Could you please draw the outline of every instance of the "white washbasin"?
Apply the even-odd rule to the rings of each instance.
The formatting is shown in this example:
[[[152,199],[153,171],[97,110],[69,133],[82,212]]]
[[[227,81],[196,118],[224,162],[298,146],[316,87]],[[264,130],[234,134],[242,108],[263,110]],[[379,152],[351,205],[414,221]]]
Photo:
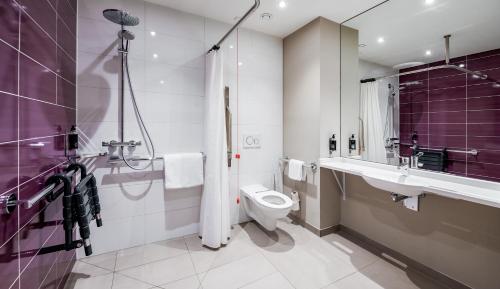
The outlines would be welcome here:
[[[464,177],[432,171],[409,169],[409,176],[404,176],[395,166],[339,157],[330,158],[320,159],[320,167],[355,175],[362,177],[371,185],[383,190],[409,196],[414,196],[424,193],[430,193],[454,199],[459,199],[494,207],[500,208],[500,182],[494,182]]]
[[[396,193],[410,197],[419,195],[424,193],[424,191],[427,185],[422,182],[421,178],[416,177],[411,175],[405,175],[401,173],[388,171],[382,172],[377,172],[371,171],[369,172],[363,172],[361,175],[366,182],[372,186],[385,191]]]

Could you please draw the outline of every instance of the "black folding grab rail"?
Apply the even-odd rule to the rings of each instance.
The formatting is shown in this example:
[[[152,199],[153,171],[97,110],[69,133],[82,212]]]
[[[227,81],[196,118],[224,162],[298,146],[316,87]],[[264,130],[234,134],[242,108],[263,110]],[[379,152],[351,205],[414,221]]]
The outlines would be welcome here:
[[[86,256],[92,255],[92,249],[90,239],[90,224],[92,220],[96,220],[97,227],[102,227],[101,211],[97,189],[96,180],[92,173],[88,174],[85,165],[77,163],[72,163],[65,169],[63,173],[53,175],[46,180],[44,189],[39,192],[29,200],[18,202],[26,209],[32,208],[36,204],[44,199],[48,202],[55,202],[63,193],[63,226],[65,234],[65,240],[64,244],[44,247],[39,250],[31,250],[18,253],[23,256],[30,256],[47,254],[63,250],[69,251],[83,246]],[[7,262],[14,258],[17,258],[18,254],[14,250],[13,246],[0,255],[0,263]],[[55,226],[59,222],[43,222],[29,225],[35,227]],[[80,173],[81,179],[72,192],[72,180],[78,170]],[[73,241],[73,230],[78,223],[80,238]]]
[[[67,251],[83,246],[86,256],[92,255],[92,249],[90,239],[90,222],[95,219],[98,227],[102,227],[102,221],[100,213],[100,206],[96,182],[95,178],[92,173],[87,175],[86,167],[83,164],[75,163],[69,166],[66,170],[73,170],[77,168],[81,171],[81,180],[76,186],[73,192],[65,190],[63,198],[63,225],[65,233],[65,240],[64,249]],[[77,222],[81,239],[73,241],[73,228]]]
[[[102,227],[102,220],[100,214],[100,206],[95,177],[91,174],[84,176],[82,174],[82,179],[78,185],[75,188],[72,194],[65,195],[63,200],[64,212],[64,223],[66,234],[66,244],[70,247],[73,243],[72,238],[72,229],[75,223],[78,223],[80,236],[83,240],[80,240],[83,244],[86,256],[92,255],[92,249],[90,241],[90,222],[95,219],[98,227]]]

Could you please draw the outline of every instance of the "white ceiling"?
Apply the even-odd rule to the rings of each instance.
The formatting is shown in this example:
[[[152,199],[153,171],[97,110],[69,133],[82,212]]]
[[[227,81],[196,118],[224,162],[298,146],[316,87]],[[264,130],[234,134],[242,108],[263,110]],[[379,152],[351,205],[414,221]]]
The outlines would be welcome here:
[[[434,0],[434,4],[426,5],[424,0],[392,0],[368,12],[345,23],[345,25],[359,30],[359,42],[368,46],[359,49],[362,59],[392,67],[396,64],[412,61],[430,62],[444,59],[444,35],[451,34],[451,56],[456,57],[493,49],[500,48],[500,0]],[[382,44],[377,43],[377,37],[383,37],[386,41]],[[432,56],[425,56],[426,49],[432,51]]]
[[[280,37],[284,37],[306,24],[317,17],[322,16],[326,18],[339,23],[379,3],[384,0],[286,0],[288,5],[284,10],[278,7],[278,0],[261,0],[261,4],[259,8],[242,26],[244,27]],[[147,0],[147,1],[191,13],[204,16],[224,22],[229,23],[235,23],[234,17],[241,16],[253,5],[254,0]],[[274,15],[270,21],[264,21],[260,19],[260,15],[266,12]]]

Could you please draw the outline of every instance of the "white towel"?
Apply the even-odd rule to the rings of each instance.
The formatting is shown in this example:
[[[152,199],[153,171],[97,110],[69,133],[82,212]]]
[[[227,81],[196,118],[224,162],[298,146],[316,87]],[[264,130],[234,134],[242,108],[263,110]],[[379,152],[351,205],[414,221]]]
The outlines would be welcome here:
[[[203,155],[200,153],[185,153],[183,154],[174,154],[164,155],[164,163],[165,185],[165,189],[175,189],[193,187],[203,185],[204,180],[203,171]]]
[[[288,175],[290,179],[298,181],[302,181],[303,179],[303,170],[304,162],[302,161],[297,160],[293,159],[290,159],[288,165]]]

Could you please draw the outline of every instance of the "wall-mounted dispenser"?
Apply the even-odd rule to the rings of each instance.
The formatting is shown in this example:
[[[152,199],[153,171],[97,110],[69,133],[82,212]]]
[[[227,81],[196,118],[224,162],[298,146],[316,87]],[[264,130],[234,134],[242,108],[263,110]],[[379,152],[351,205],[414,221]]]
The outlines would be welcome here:
[[[356,141],[355,134],[354,135],[353,133],[349,139],[349,154],[352,154],[353,151],[356,151]]]
[[[334,133],[330,139],[329,137],[329,153],[331,158],[333,154],[333,151],[334,153],[337,149],[337,141],[335,137],[335,135]]]
[[[70,132],[68,134],[68,150],[71,150],[78,149],[78,134],[76,130],[76,126],[73,125],[71,128]]]

